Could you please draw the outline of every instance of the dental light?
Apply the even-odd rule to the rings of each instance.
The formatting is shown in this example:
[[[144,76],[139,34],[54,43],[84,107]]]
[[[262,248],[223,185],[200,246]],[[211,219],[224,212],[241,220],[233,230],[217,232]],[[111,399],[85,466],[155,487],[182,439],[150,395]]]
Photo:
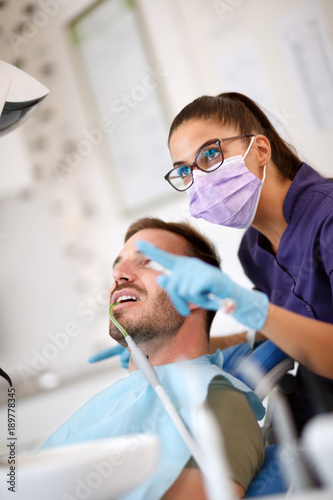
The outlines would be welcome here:
[[[12,131],[24,122],[36,109],[49,92],[47,88],[35,79],[26,73],[12,65],[4,61],[0,60],[0,136]],[[9,385],[12,386],[12,382],[8,374],[0,368],[0,376],[8,381]]]
[[[12,131],[23,123],[36,109],[49,92],[47,88],[28,74],[14,66],[4,61],[0,60],[0,136]]]

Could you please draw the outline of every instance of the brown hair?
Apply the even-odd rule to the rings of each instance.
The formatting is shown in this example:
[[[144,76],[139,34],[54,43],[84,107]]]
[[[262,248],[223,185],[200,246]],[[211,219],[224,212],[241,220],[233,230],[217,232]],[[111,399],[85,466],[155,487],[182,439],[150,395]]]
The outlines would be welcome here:
[[[188,256],[195,257],[207,263],[219,268],[221,263],[220,258],[213,244],[190,224],[186,222],[166,222],[160,219],[151,217],[145,217],[139,219],[130,225],[125,235],[124,242],[126,243],[133,235],[142,230],[147,229],[159,229],[171,232],[180,236],[186,240],[188,244]],[[207,311],[206,329],[208,338],[211,325],[217,311]]]
[[[270,142],[272,155],[271,157],[282,177],[292,180],[300,168],[302,163],[297,154],[294,148],[281,138],[272,124],[260,107],[253,100],[242,94],[234,92],[229,93],[223,93],[216,96],[203,96],[196,99],[185,107],[175,118],[172,123],[169,134],[169,142],[173,133],[183,122],[195,119],[213,120],[227,126],[233,126],[238,129],[240,134],[244,134],[251,133],[264,135]]]

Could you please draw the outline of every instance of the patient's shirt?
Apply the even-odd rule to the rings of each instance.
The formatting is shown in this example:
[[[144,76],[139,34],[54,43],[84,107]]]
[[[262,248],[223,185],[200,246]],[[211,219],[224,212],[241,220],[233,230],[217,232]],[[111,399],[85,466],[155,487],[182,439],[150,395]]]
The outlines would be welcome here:
[[[191,454],[155,393],[140,371],[136,370],[105,389],[89,400],[43,443],[41,449],[76,443],[89,440],[139,433],[154,433],[160,437],[160,459],[154,474],[133,491],[120,498],[128,500],[155,500],[161,498],[175,481],[190,459]],[[205,355],[198,358],[154,367],[161,383],[186,424],[191,429],[193,423],[192,418],[196,407],[204,402],[207,397],[209,385],[215,377],[222,376],[229,380],[233,386],[244,394],[257,419],[263,419],[264,409],[259,399],[246,385],[222,370],[223,354],[219,350],[213,355]]]
[[[263,463],[264,457],[264,445],[261,430],[251,409],[244,394],[233,386],[229,380],[222,376],[218,376],[213,379],[209,386],[207,400],[209,406],[212,410],[216,417],[223,436],[224,446],[228,461],[232,479],[236,481],[247,490],[252,479],[259,471]],[[192,456],[186,466],[191,468],[198,467]]]

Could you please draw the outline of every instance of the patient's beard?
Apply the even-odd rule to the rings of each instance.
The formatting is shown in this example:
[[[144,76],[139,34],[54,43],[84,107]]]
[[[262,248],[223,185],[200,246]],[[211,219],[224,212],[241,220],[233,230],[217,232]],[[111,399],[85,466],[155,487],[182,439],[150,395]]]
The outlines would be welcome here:
[[[126,318],[126,311],[113,312],[114,316],[138,345],[142,346],[146,345],[158,347],[175,336],[185,320],[185,318],[176,311],[166,293],[161,289],[152,301],[149,297],[145,308],[134,320],[130,318]],[[123,346],[128,346],[124,337],[117,327],[110,321],[109,332],[111,337]]]

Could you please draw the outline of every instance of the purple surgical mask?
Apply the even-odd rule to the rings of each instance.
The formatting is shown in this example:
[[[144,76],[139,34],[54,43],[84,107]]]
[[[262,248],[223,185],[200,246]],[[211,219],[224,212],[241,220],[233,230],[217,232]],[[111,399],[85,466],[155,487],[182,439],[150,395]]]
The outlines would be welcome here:
[[[266,166],[262,180],[258,179],[246,166],[244,160],[250,149],[254,138],[252,138],[249,146],[243,157],[240,155],[227,158],[219,169],[213,172],[208,174],[199,170],[193,170],[194,179],[194,183],[187,192],[190,199],[190,214],[196,218],[201,218],[212,223],[230,227],[244,229],[250,226],[255,216],[265,176]]]

